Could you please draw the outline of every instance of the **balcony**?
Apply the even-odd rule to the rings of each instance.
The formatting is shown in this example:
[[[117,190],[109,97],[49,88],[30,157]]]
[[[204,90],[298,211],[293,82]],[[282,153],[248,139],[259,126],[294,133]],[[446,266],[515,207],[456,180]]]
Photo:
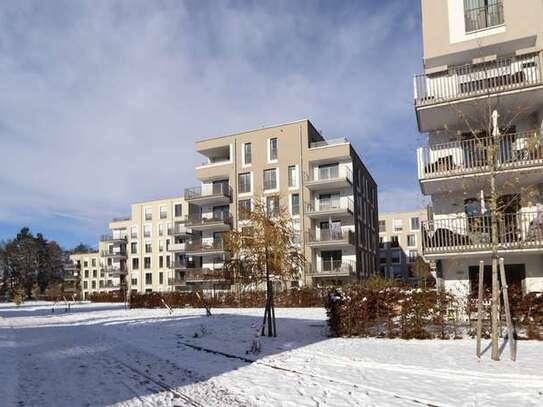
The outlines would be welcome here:
[[[524,113],[530,113],[530,109],[538,109],[539,105],[529,99],[541,97],[543,85],[543,77],[540,52],[524,55],[504,58],[486,62],[451,67],[447,70],[441,72],[416,75],[414,79],[415,103],[420,131],[429,131],[442,128],[445,123],[451,125],[459,120],[459,110],[467,117],[474,117],[479,111],[474,103],[464,104],[460,107],[451,108],[451,104],[455,104],[465,101],[471,101],[482,96],[496,96],[500,94],[499,109],[504,112],[514,112],[522,103]],[[521,103],[518,98],[519,91],[533,91],[537,90],[541,95],[533,95]]]
[[[224,254],[224,249],[222,240],[217,240],[210,241],[194,241],[186,244],[186,254],[190,255],[198,256]]]
[[[492,250],[491,231],[491,220],[489,215],[475,216],[437,217],[432,221],[422,222],[423,232],[423,249],[424,255],[437,257],[473,253],[488,253]],[[543,212],[531,211],[522,211],[518,213],[502,214],[498,220],[498,247],[500,253],[508,253],[524,251],[543,251]]]
[[[211,269],[209,268],[197,268],[186,270],[184,274],[184,281],[187,283],[204,283],[225,282],[230,281],[230,275],[228,271],[222,268]]]
[[[352,199],[343,197],[339,199],[325,200],[316,200],[312,203],[308,203],[306,206],[305,213],[309,218],[318,219],[327,218],[331,216],[352,216],[354,212],[354,204]]]
[[[169,251],[172,252],[185,252],[186,250],[186,243],[171,243],[168,248]]]
[[[190,236],[192,233],[191,229],[187,227],[186,223],[175,223],[172,228],[167,231],[168,236]]]
[[[173,278],[168,278],[168,285],[171,286],[186,286],[186,282],[185,282],[184,278],[180,277],[181,276],[177,276]]]
[[[113,266],[106,266],[105,268],[105,272],[107,273],[109,277],[112,277],[117,278],[123,275],[127,274],[127,270],[124,268],[117,267]]]
[[[327,249],[336,248],[340,248],[345,246],[354,245],[355,240],[354,237],[354,232],[350,230],[342,231],[344,230],[320,230],[319,232],[315,231],[308,231],[306,234],[306,245],[313,248],[323,248]]]
[[[232,188],[226,184],[223,183],[219,184],[207,184],[203,186],[190,188],[185,189],[184,195],[186,200],[192,204],[201,205],[217,205],[222,204],[224,205],[230,203],[232,195]]]
[[[309,149],[336,145],[345,144],[349,144],[349,141],[345,138],[335,138],[335,139],[312,141],[311,140]]]
[[[101,257],[110,258],[125,258],[127,254],[126,255],[126,251],[111,251],[107,250],[105,251],[101,251]]]
[[[222,231],[229,230],[232,225],[232,216],[228,213],[221,213],[217,213],[211,214],[207,216],[197,214],[189,215],[186,221],[186,225],[192,228],[192,230],[202,231],[205,230]]]
[[[102,242],[109,242],[121,244],[119,243],[125,243],[127,240],[126,236],[123,236],[111,234],[103,234],[105,235],[101,235],[100,240]]]
[[[305,185],[309,190],[316,191],[330,189],[336,189],[352,187],[352,172],[350,168],[345,166],[334,166],[330,167],[316,168],[309,173],[305,173]]]
[[[310,265],[310,268],[308,274],[315,278],[335,278],[356,277],[356,265],[354,261],[344,260],[321,260],[316,266]]]
[[[496,151],[498,176],[504,178],[506,173],[521,171],[526,177],[525,182],[537,181],[533,177],[540,177],[539,173],[534,170],[543,168],[543,135],[541,130],[533,130],[512,134],[499,135],[495,140],[491,137],[484,137],[433,145],[428,147],[419,148],[417,152],[418,174],[424,194],[430,194],[445,191],[453,191],[460,185],[459,180],[451,181],[450,178],[470,176],[484,176],[489,174],[491,170],[493,151]],[[432,180],[440,182],[432,184]]]

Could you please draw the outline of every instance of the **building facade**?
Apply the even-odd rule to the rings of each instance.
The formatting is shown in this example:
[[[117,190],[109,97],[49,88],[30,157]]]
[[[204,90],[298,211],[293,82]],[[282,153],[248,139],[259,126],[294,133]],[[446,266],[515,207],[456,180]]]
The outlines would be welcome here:
[[[542,60],[543,34],[543,3],[538,0],[421,0],[424,49],[424,72],[415,77],[415,109],[419,131],[428,135],[428,143],[417,151],[418,173],[422,193],[431,197],[433,210],[428,221],[422,222],[423,236],[423,251],[426,258],[435,261],[438,280],[445,288],[465,294],[472,292],[476,280],[479,261],[485,261],[485,285],[490,283],[491,246],[498,243],[500,257],[504,257],[508,283],[518,285],[526,292],[543,290],[543,153],[542,140],[543,118],[543,79]],[[491,180],[494,167],[498,199],[498,239],[493,242],[491,231],[490,201]],[[492,118],[490,113],[495,111],[500,116]]]
[[[260,200],[269,211],[280,206],[287,208],[299,233],[300,248],[306,257],[307,263],[298,280],[291,282],[291,286],[315,284],[339,283],[365,277],[375,272],[377,260],[377,191],[376,184],[350,143],[345,139],[325,140],[308,119],[295,122],[199,141],[196,150],[206,158],[206,162],[196,168],[196,175],[201,185],[185,190],[185,200],[195,209],[189,216],[189,224],[196,236],[185,252],[195,268],[206,271],[221,270],[225,255],[220,235],[231,228],[240,228],[244,221],[241,217],[242,210],[252,208],[256,200]]]
[[[415,276],[413,271],[417,257],[422,256],[422,222],[427,221],[427,208],[414,211],[396,212],[379,214],[379,270],[380,274],[388,278],[407,279]]]

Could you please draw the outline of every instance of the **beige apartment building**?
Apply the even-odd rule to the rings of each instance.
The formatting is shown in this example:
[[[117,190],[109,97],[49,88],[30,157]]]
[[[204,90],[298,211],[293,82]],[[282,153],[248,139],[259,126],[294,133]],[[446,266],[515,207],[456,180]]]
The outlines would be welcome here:
[[[83,298],[87,298],[89,294],[105,291],[113,288],[118,281],[114,281],[113,276],[106,275],[102,259],[99,251],[94,252],[74,254],[70,255],[70,259],[79,271],[81,290]]]
[[[431,197],[433,210],[428,221],[422,222],[423,252],[426,258],[435,261],[438,279],[445,288],[467,294],[471,292],[477,279],[477,267],[481,259],[486,263],[485,284],[490,282],[491,246],[496,242],[504,259],[509,284],[521,287],[526,292],[543,290],[543,139],[543,81],[542,58],[543,36],[543,2],[538,0],[421,0],[424,53],[424,73],[415,76],[415,109],[419,131],[428,135],[428,143],[417,151],[418,173],[422,193]],[[496,163],[496,182],[500,212],[497,242],[492,240],[489,206],[492,163]],[[495,112],[500,116],[488,117],[488,112]],[[492,130],[489,135],[488,123],[492,123]],[[494,161],[492,151],[497,151]]]
[[[422,222],[427,220],[427,209],[421,209],[413,211],[383,213],[379,214],[379,273],[387,278],[406,279],[414,277],[414,268],[415,262],[418,256],[422,256]]]
[[[220,283],[225,254],[220,235],[231,228],[241,228],[245,222],[240,216],[240,209],[253,207],[255,201],[260,200],[270,212],[280,206],[288,208],[300,237],[300,247],[307,259],[306,267],[291,285],[340,283],[366,277],[376,271],[377,256],[377,191],[376,184],[350,143],[345,139],[325,140],[308,119],[200,141],[195,145],[197,151],[207,160],[195,169],[200,185],[185,190],[185,200],[193,209],[186,224],[192,229],[193,237],[184,252],[188,263],[178,270],[186,275],[196,269],[197,273],[207,273],[214,276]]]

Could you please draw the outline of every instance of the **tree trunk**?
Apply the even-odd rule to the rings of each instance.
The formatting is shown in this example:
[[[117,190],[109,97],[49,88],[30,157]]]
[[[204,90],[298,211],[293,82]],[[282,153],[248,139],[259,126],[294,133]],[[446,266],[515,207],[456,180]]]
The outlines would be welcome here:
[[[491,358],[496,361],[499,360],[499,348],[498,327],[499,321],[498,306],[499,294],[498,271],[498,213],[497,202],[496,179],[497,155],[497,148],[496,131],[493,131],[491,147],[491,175],[490,180],[491,232],[492,254],[492,292],[491,315]]]

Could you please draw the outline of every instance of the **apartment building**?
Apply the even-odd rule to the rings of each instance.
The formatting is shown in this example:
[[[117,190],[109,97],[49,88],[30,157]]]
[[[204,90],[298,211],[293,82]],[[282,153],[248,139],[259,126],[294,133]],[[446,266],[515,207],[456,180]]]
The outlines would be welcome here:
[[[413,211],[383,213],[379,214],[379,270],[380,274],[388,278],[407,279],[414,276],[414,268],[417,257],[422,256],[422,228],[421,223],[427,220],[427,209],[420,209]]]
[[[79,253],[70,255],[70,259],[74,264],[79,272],[82,296],[86,299],[91,294],[106,290],[106,286],[111,287],[114,285],[113,278],[106,275],[100,251],[85,253]]]
[[[365,277],[375,272],[377,265],[377,189],[374,181],[351,144],[345,139],[325,140],[308,119],[294,122],[199,141],[196,145],[197,152],[205,157],[205,162],[196,168],[196,176],[201,185],[185,190],[184,198],[192,208],[187,223],[193,234],[185,249],[185,261],[178,270],[182,279],[203,279],[215,282],[219,288],[228,289],[228,282],[223,270],[225,254],[220,235],[231,228],[241,228],[244,223],[241,209],[251,209],[258,199],[271,211],[280,206],[288,208],[299,234],[300,248],[306,256],[307,264],[296,281],[292,281],[289,285],[341,283]]]
[[[543,36],[543,3],[539,0],[421,0],[424,53],[424,73],[415,76],[415,109],[419,131],[428,135],[428,143],[417,151],[418,173],[422,192],[431,197],[433,209],[429,221],[422,221],[423,251],[426,258],[435,261],[438,280],[447,289],[467,294],[474,289],[479,261],[485,261],[485,285],[490,283],[491,245],[496,242],[504,261],[509,285],[518,285],[526,292],[543,290],[543,152],[542,141],[543,119],[543,81],[542,58]],[[489,210],[490,182],[493,163],[496,163],[496,185],[499,196],[498,238],[493,243]],[[499,117],[490,118],[488,112],[498,112]],[[494,125],[489,133],[488,122]],[[497,151],[494,161],[492,151]]]

